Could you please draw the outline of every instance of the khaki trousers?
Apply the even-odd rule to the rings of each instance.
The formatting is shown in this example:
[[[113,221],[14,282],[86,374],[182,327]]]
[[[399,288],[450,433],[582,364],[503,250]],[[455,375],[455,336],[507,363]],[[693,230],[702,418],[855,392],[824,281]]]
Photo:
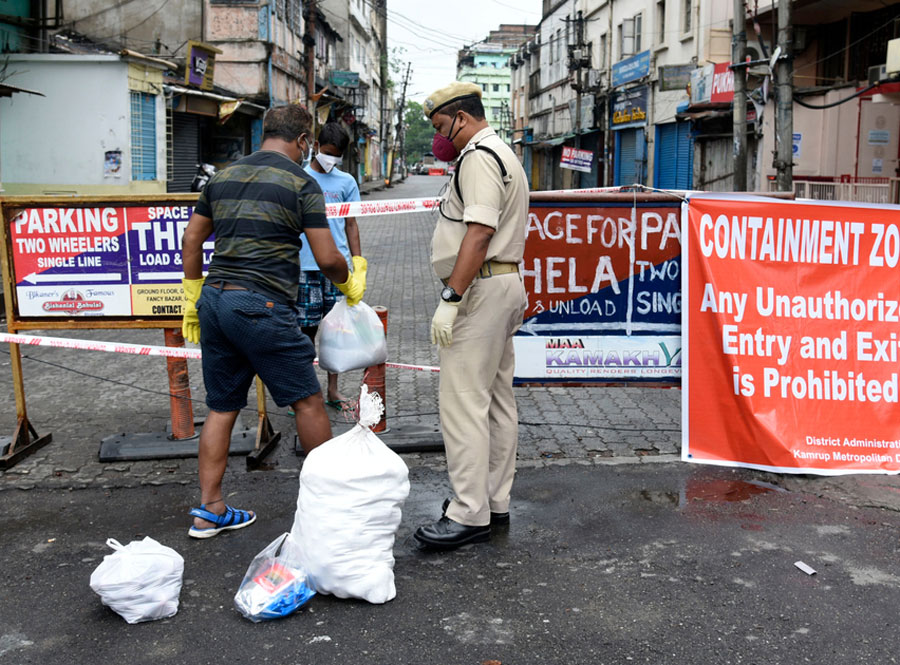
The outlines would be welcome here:
[[[440,370],[439,409],[450,480],[455,496],[447,510],[447,517],[464,525],[481,526],[489,524],[491,512],[508,512],[515,467],[518,431],[517,409],[512,386],[515,358],[512,337],[521,325],[526,305],[524,285],[518,272],[476,280],[465,292],[453,329],[452,344],[439,350]]]

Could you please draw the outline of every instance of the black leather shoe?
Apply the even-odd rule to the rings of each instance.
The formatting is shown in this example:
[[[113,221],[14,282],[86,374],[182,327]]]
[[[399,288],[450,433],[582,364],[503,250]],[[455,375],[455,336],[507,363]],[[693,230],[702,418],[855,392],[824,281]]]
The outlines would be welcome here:
[[[510,521],[509,512],[499,513],[490,512],[490,526],[499,526],[508,525]],[[450,503],[450,499],[448,498],[442,503],[442,515],[445,515]]]
[[[426,548],[440,550],[451,550],[470,543],[483,542],[490,539],[490,526],[467,526],[454,521],[444,516],[438,521],[431,525],[420,527],[414,532],[414,538]]]

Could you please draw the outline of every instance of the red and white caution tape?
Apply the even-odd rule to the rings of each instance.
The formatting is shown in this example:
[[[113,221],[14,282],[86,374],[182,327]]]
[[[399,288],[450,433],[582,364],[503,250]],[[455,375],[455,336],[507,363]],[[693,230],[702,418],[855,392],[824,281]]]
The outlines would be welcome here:
[[[159,356],[190,359],[199,359],[201,355],[200,349],[190,348],[144,345],[124,343],[30,335],[0,333],[0,342],[14,343],[24,345],[86,350],[149,356]]]
[[[375,201],[363,201],[327,204],[326,213],[328,218],[349,217],[363,217],[390,214],[399,214],[423,212],[431,211],[439,207],[440,198],[435,197],[427,198],[397,199]],[[618,186],[614,187],[602,187],[566,190],[549,190],[540,194],[565,194],[569,193],[582,194],[619,192],[623,187]]]
[[[57,348],[64,348],[148,356],[157,356],[190,359],[201,359],[201,349],[195,348],[160,346],[89,340],[43,336],[0,333],[0,342],[11,343],[30,346],[43,346]],[[393,368],[432,372],[440,372],[439,367],[387,362],[385,366]]]
[[[360,201],[330,204],[326,204],[326,213],[329,218],[342,217],[361,217],[388,214],[400,214],[430,211],[438,207],[440,199],[436,197],[427,198],[400,199],[376,201]]]

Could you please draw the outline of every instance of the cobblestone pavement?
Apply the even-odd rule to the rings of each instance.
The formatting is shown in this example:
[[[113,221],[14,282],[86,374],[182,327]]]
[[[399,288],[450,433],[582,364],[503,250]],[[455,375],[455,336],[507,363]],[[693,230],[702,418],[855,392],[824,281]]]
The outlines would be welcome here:
[[[164,432],[170,416],[165,361],[157,358],[36,347],[23,349],[28,415],[39,433],[52,433],[54,441],[0,475],[0,489],[112,487],[196,483],[196,459],[99,463],[98,458],[100,440],[116,433]],[[516,389],[521,423],[519,457],[521,467],[574,464],[612,464],[677,460],[680,436],[680,390],[669,389],[622,388],[522,387]],[[434,222],[430,213],[360,218],[363,253],[369,261],[367,303],[389,308],[388,348],[390,361],[419,365],[437,365],[437,353],[428,340],[431,316],[438,301],[438,285],[429,264],[430,239]],[[437,426],[437,373],[388,369],[386,384],[389,423]],[[293,418],[270,402],[272,424],[285,435],[260,472],[295,473],[300,465],[292,444],[295,429]],[[414,175],[398,186],[365,194],[365,200],[436,196],[447,178]],[[164,344],[161,330],[71,330],[43,334],[89,339]],[[0,348],[0,391],[7,395],[5,408],[0,415],[0,437],[11,434],[16,423],[8,348]],[[196,418],[202,418],[206,410],[199,361],[188,361]],[[445,459],[441,453],[411,453],[403,455],[410,466],[442,467]],[[341,387],[348,396],[356,392],[361,373],[341,376]],[[246,474],[243,458],[231,457],[228,474]],[[337,432],[349,425],[339,413],[330,412]],[[255,411],[249,408],[241,417],[246,425],[255,425]]]

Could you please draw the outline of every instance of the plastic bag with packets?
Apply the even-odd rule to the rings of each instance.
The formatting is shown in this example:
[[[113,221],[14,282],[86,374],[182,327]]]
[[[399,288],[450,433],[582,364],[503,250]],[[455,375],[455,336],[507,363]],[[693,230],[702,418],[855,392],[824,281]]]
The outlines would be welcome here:
[[[307,576],[300,564],[300,548],[288,532],[277,538],[258,554],[251,563],[234,599],[236,609],[246,618],[255,622],[279,618],[289,615],[305,604],[315,593],[308,583]]]

